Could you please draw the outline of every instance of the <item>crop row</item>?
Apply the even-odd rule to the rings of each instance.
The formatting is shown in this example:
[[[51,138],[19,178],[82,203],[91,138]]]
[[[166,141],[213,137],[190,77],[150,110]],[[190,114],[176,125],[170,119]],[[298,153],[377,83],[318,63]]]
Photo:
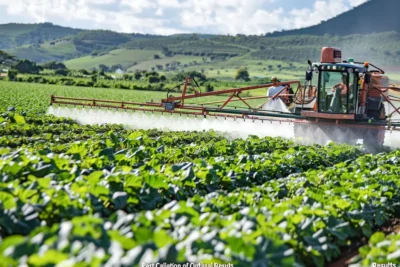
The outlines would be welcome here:
[[[370,237],[368,244],[359,249],[360,254],[353,258],[349,267],[357,267],[378,265],[379,264],[385,266],[397,266],[400,262],[400,233],[393,233],[386,236],[383,232],[376,232]]]
[[[37,226],[28,237],[12,236],[6,238],[0,248],[4,261],[35,266],[62,262],[82,266],[97,266],[101,264],[128,266],[134,266],[146,262],[209,262],[232,263],[236,266],[305,266],[323,266],[340,255],[340,248],[351,244],[352,240],[359,239],[363,236],[370,237],[373,231],[392,216],[399,216],[400,197],[397,193],[400,186],[399,176],[400,172],[400,151],[388,154],[370,155],[363,156],[352,162],[340,163],[324,170],[315,170],[269,181],[260,186],[242,188],[228,193],[224,191],[216,191],[203,196],[197,195],[182,201],[172,201],[157,210],[137,212],[128,214],[121,210],[127,205],[132,194],[121,191],[115,192],[109,203],[117,210],[108,218],[103,218],[100,211],[93,215],[77,216],[60,224],[48,225],[42,221],[33,203],[17,208],[18,212],[24,214],[25,221],[17,220],[18,222]],[[390,254],[396,261],[399,259],[397,254]],[[5,202],[12,206],[12,199]],[[58,201],[66,202],[67,198]],[[75,190],[83,187],[78,185]]]

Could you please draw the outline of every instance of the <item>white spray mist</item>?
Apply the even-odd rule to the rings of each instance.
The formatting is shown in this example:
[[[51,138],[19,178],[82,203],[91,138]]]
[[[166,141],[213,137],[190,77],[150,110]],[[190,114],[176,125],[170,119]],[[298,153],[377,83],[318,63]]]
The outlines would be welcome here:
[[[87,124],[91,125],[107,123],[122,124],[131,129],[157,129],[165,131],[194,131],[213,130],[222,134],[229,139],[240,138],[245,138],[250,135],[255,135],[261,137],[269,136],[272,137],[281,137],[290,139],[294,139],[294,127],[293,123],[285,123],[264,121],[236,119],[237,120],[230,119],[211,117],[206,118],[200,117],[172,115],[165,113],[162,117],[158,114],[154,114],[139,112],[121,111],[98,109],[79,109],[64,107],[50,107],[47,113],[59,117],[67,117],[76,121],[80,124]],[[295,141],[305,144],[318,143],[323,145],[330,141],[327,136],[321,129],[313,132],[304,133],[308,138],[296,138]],[[385,137],[385,145],[394,148],[400,148],[400,133],[396,131],[391,132],[387,131]],[[336,130],[336,135],[342,135],[343,142],[347,141],[346,134]]]

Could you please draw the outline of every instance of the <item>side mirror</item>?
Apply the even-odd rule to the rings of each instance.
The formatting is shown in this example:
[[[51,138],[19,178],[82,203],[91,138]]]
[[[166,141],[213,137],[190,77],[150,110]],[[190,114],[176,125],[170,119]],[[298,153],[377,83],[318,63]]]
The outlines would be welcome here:
[[[371,79],[371,75],[367,73],[366,73],[364,77],[364,82],[368,84],[370,83]]]
[[[305,77],[306,81],[311,81],[313,76],[313,75],[312,71],[308,71],[307,70],[306,75]]]

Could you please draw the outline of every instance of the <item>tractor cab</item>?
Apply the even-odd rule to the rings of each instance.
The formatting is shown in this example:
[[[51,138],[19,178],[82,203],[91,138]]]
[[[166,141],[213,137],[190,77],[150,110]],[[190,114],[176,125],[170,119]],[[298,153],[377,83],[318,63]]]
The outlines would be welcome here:
[[[365,68],[359,65],[346,63],[333,64],[327,63],[323,63],[321,64],[315,64],[314,67],[315,72],[318,76],[318,82],[317,86],[318,90],[317,96],[316,111],[320,113],[335,114],[356,114],[358,106],[357,104],[359,99],[359,93],[362,81],[360,75],[365,72]]]
[[[328,47],[323,47],[321,54],[321,62],[315,63],[309,62],[311,70],[307,72],[306,78],[311,84],[313,74],[317,76],[316,89],[316,95],[312,109],[303,109],[300,114],[305,117],[340,120],[361,120],[373,117],[380,118],[383,98],[378,90],[373,90],[373,84],[382,85],[388,81],[387,77],[375,71],[368,71],[369,63],[355,63],[353,59],[346,61],[342,61],[340,49]]]

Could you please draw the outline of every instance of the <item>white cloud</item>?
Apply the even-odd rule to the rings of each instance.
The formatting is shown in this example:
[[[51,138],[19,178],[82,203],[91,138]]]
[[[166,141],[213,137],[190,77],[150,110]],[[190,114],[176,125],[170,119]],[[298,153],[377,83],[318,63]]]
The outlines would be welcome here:
[[[136,14],[140,13],[145,9],[149,8],[153,8],[157,7],[156,3],[154,1],[142,0],[133,0],[135,1],[129,0],[121,0],[120,6],[126,6],[130,7],[131,11]]]
[[[364,3],[368,1],[369,0],[349,0],[351,6],[354,7],[355,7]]]
[[[309,26],[314,25],[324,20],[327,20],[339,14],[349,10],[349,8],[345,0],[333,0],[323,1],[319,0],[314,3],[313,9],[295,9],[290,12],[292,18],[289,28],[300,28]]]
[[[251,34],[260,34],[277,30],[298,28],[316,24],[323,20],[326,20],[366,1],[367,0],[316,0],[313,5],[300,9],[291,9],[287,2],[280,2],[280,0],[151,0],[0,0],[0,8],[4,7],[9,16],[18,19],[29,18],[39,22],[50,21],[56,24],[68,25],[73,22],[78,23],[82,22],[81,28],[100,28],[126,32],[136,32],[162,34],[169,34],[183,32],[192,32],[234,34],[238,33]]]
[[[159,10],[158,8],[155,14],[158,16],[162,16],[163,15],[163,11],[160,7]]]

